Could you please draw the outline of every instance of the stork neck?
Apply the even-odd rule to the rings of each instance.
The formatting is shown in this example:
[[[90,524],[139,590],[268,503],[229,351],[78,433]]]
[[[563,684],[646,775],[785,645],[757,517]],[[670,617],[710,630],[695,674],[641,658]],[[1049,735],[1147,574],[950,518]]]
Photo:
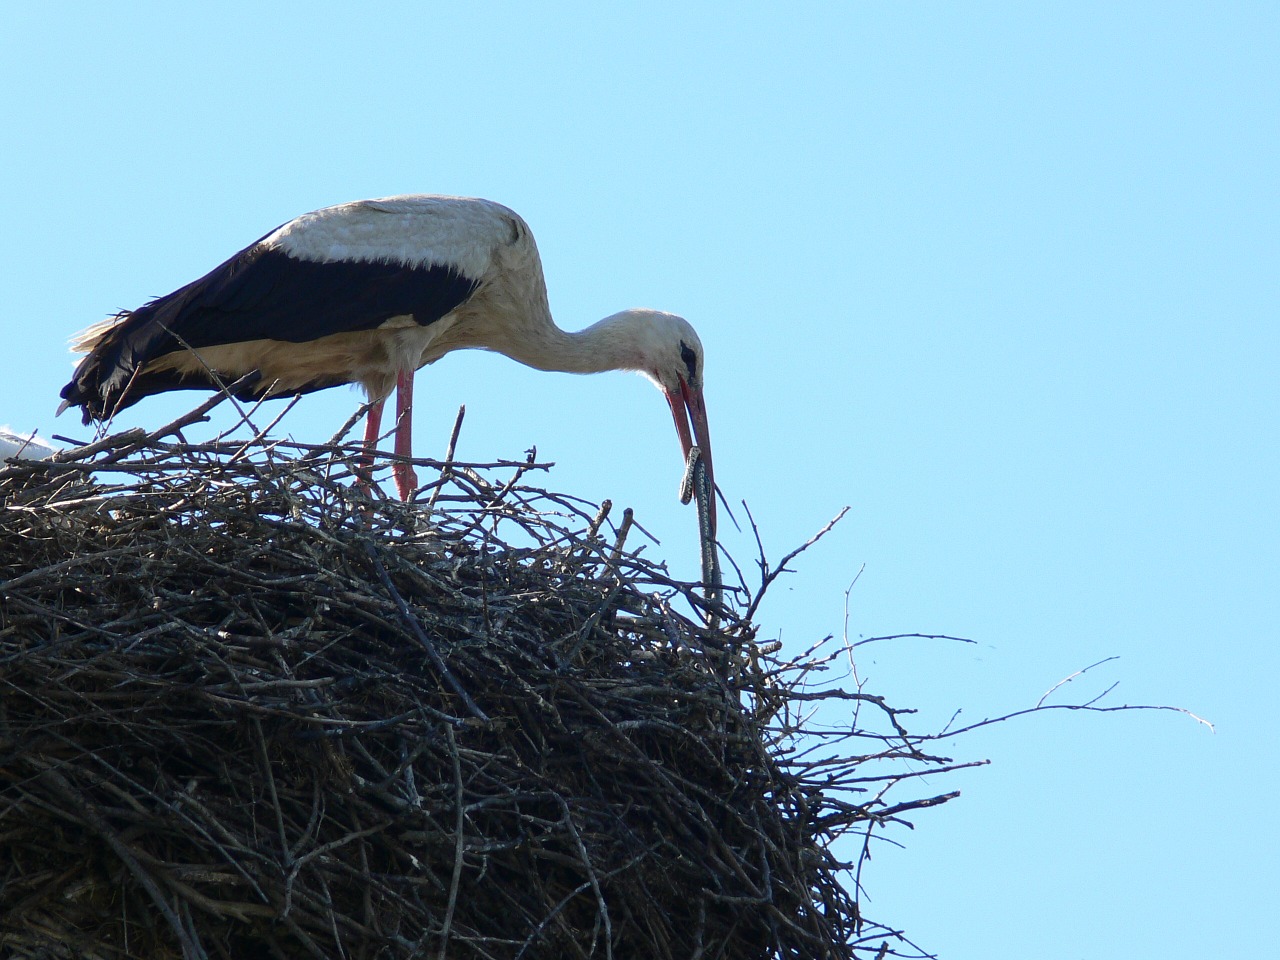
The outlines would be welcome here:
[[[513,341],[501,351],[518,361],[539,370],[587,374],[619,369],[640,369],[643,365],[632,328],[625,315],[616,315],[604,319],[580,331],[565,331],[556,326],[548,314],[547,324],[538,326],[529,336]]]

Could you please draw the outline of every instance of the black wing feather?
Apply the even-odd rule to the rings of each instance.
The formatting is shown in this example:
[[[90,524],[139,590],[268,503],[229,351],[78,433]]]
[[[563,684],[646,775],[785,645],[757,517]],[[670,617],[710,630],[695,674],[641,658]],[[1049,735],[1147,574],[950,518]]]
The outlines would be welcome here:
[[[152,393],[202,384],[182,383],[169,376],[150,384],[135,375],[146,363],[186,346],[194,348],[265,339],[300,343],[339,333],[374,329],[391,317],[409,315],[421,326],[437,321],[468,299],[480,283],[451,268],[437,265],[411,266],[396,262],[358,261],[322,262],[295,258],[259,242],[243,250],[201,278],[134,311],[127,312],[78,367],[61,396],[71,405],[83,406],[86,424],[91,416],[100,419]]]

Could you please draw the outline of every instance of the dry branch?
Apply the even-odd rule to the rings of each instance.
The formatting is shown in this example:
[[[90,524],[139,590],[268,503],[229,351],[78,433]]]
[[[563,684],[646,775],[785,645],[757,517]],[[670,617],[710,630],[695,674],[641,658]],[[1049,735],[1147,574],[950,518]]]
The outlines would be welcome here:
[[[415,505],[369,499],[352,487],[359,451],[264,439],[163,442],[205,415],[205,407],[159,431],[122,433],[48,461],[0,465],[0,949],[15,957],[700,958],[919,956],[894,932],[863,919],[833,844],[920,809],[950,795],[885,801],[888,788],[950,761],[926,755],[881,699],[814,688],[817,660],[781,661],[753,642],[758,592],[727,587],[709,629],[702,592],[624,546],[630,512],[616,529],[603,508],[529,485],[535,460],[481,464],[414,461],[435,476]],[[880,733],[850,725],[844,696],[875,704],[890,721]],[[844,721],[839,729],[805,726],[823,702]]]

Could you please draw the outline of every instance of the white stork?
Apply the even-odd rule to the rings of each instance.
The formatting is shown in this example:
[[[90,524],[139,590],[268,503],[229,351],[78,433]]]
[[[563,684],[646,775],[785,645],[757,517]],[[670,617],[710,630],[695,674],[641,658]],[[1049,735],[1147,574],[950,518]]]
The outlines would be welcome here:
[[[63,406],[82,406],[84,421],[106,419],[148,395],[177,389],[210,388],[256,372],[259,379],[236,393],[241,400],[302,393],[346,383],[360,383],[371,401],[364,441],[367,452],[375,447],[384,403],[394,384],[397,391],[396,455],[410,458],[413,372],[456,349],[491,349],[539,370],[591,373],[617,369],[638,371],[651,379],[667,397],[686,459],[695,441],[706,459],[710,479],[710,447],[703,391],[703,348],[693,327],[678,315],[636,308],[612,315],[579,332],[563,332],[552,320],[538,251],[528,225],[511,209],[483,199],[413,195],[340,204],[305,214],[277,228],[191,284],[84,330],[73,342],[74,350],[88,353],[61,394]],[[398,461],[392,468],[399,493],[406,500],[417,483],[411,465]]]

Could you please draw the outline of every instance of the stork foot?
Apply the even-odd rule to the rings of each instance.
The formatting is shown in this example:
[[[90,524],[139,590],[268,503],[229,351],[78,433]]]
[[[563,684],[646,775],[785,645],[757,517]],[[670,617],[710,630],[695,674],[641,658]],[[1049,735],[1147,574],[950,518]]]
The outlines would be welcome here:
[[[408,501],[417,487],[417,477],[412,465],[405,463],[396,463],[393,467],[393,474],[398,492],[402,501]]]

